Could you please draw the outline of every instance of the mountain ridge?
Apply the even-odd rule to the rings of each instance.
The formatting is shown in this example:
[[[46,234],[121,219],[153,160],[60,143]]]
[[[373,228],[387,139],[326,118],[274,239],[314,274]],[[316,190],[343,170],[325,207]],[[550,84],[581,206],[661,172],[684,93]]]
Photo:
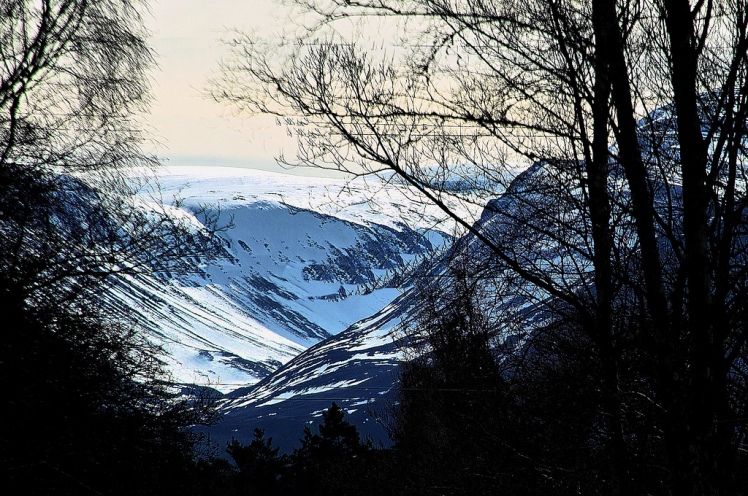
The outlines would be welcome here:
[[[400,273],[451,236],[429,228],[438,222],[438,211],[422,219],[422,211],[409,205],[403,188],[378,186],[381,197],[376,207],[367,201],[371,186],[353,181],[318,180],[250,170],[202,169],[183,167],[161,177],[159,199],[178,198],[173,215],[192,216],[197,229],[202,225],[196,214],[211,216],[220,225],[231,224],[235,226],[220,233],[223,255],[215,260],[196,260],[191,274],[142,274],[118,279],[109,294],[111,304],[129,309],[129,317],[140,324],[166,352],[165,361],[176,383],[212,386],[223,393],[255,383],[310,346],[380,310],[399,295]],[[156,202],[144,190],[139,200],[145,207]],[[414,220],[415,228],[407,227],[401,217]]]

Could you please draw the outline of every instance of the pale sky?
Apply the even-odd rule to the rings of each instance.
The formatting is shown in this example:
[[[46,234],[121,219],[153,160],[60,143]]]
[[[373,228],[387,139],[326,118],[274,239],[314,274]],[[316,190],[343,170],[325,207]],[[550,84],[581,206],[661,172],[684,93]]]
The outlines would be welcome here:
[[[153,133],[163,145],[157,151],[158,155],[167,159],[167,165],[204,165],[235,166],[279,170],[273,159],[284,149],[287,156],[294,156],[294,141],[286,137],[284,129],[276,126],[272,118],[243,118],[232,115],[231,109],[216,103],[204,95],[207,79],[217,74],[219,60],[229,55],[222,41],[230,36],[230,30],[236,28],[263,36],[272,36],[283,29],[286,16],[276,0],[151,0],[151,19],[147,22],[152,33],[151,45],[156,50],[159,67],[153,74],[153,91],[155,99],[148,121]]]

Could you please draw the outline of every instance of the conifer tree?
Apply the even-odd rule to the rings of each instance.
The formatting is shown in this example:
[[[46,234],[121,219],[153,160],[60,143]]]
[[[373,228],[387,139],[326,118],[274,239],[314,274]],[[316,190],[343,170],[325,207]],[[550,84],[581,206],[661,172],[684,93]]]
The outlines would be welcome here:
[[[332,492],[342,494],[355,494],[360,488],[355,476],[364,470],[366,459],[372,449],[370,441],[362,442],[356,427],[345,420],[343,411],[334,401],[330,408],[323,412],[323,423],[318,426],[319,433],[313,433],[311,428],[307,425],[299,448],[295,449],[291,457],[291,469],[296,487],[303,488],[303,494],[328,494]]]
[[[283,474],[283,462],[279,456],[279,447],[272,448],[272,438],[265,439],[264,430],[255,428],[254,433],[254,438],[249,445],[243,445],[235,439],[228,443],[226,451],[233,460],[239,471],[238,486],[237,490],[239,494],[276,494],[278,490],[278,483]]]

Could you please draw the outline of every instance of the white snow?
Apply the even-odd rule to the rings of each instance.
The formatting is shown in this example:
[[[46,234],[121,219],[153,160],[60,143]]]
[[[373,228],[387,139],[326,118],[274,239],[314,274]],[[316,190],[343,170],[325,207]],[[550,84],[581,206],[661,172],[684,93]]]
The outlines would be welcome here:
[[[311,267],[338,269],[335,253],[359,253],[374,236],[374,244],[384,244],[380,236],[391,236],[383,227],[401,232],[407,223],[440,246],[446,238],[441,230],[453,229],[437,208],[413,201],[417,196],[407,187],[360,179],[350,180],[304,177],[247,169],[208,167],[170,167],[159,177],[160,190],[141,190],[136,201],[145,208],[162,209],[200,229],[200,216],[193,215],[203,207],[220,214],[219,223],[233,222],[234,227],[220,235],[226,240],[227,258],[215,261],[197,261],[198,274],[165,279],[152,275],[125,278],[111,291],[114,299],[133,310],[132,314],[150,331],[153,339],[168,352],[167,364],[176,381],[209,385],[224,392],[252,384],[314,343],[380,311],[401,293],[394,287],[386,287],[360,294],[361,284],[309,276]],[[376,278],[386,275],[386,269],[366,266]],[[403,262],[412,262],[417,256],[398,253]],[[342,285],[347,297],[337,299]],[[181,199],[177,207],[168,204],[176,198]]]

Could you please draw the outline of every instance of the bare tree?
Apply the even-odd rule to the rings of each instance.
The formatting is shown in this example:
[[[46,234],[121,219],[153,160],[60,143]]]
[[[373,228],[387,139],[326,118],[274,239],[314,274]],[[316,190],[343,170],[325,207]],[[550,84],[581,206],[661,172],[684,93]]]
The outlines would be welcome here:
[[[104,306],[98,297],[115,275],[170,268],[185,268],[189,257],[217,247],[209,229],[202,229],[171,215],[166,206],[144,208],[131,194],[145,185],[137,178],[152,171],[158,161],[142,151],[147,138],[138,122],[150,99],[146,75],[153,62],[142,25],[143,3],[137,0],[0,0],[0,314],[4,339],[0,351],[0,384],[8,400],[9,418],[0,431],[4,476],[24,484],[34,481],[27,489],[32,494],[69,493],[143,493],[180,491],[191,461],[193,440],[185,428],[204,419],[199,402],[183,400],[168,381],[157,348],[117,309]]]
[[[0,3],[0,242],[2,246],[0,268],[14,297],[57,302],[71,301],[92,288],[97,288],[112,275],[162,268],[171,265],[186,267],[186,258],[211,247],[211,231],[201,232],[158,206],[160,197],[145,209],[132,195],[143,187],[158,195],[158,189],[148,182],[159,161],[142,151],[149,137],[142,129],[142,116],[150,100],[147,72],[154,64],[142,22],[147,6],[139,0],[22,1],[14,0]]]
[[[135,121],[138,113],[144,110],[149,98],[146,73],[152,64],[152,57],[140,25],[140,2],[73,1],[65,2],[51,0],[33,3],[20,1],[3,1],[0,25],[0,103],[2,131],[2,168],[4,183],[8,185],[15,175],[33,176],[51,172],[68,173],[93,172],[102,179],[118,168],[153,165],[154,161],[139,150],[144,138]]]
[[[502,275],[522,282],[523,296],[542,306],[573,308],[599,357],[608,448],[618,462],[616,475],[622,495],[638,492],[632,437],[624,426],[628,385],[621,384],[623,356],[632,353],[642,356],[638,371],[648,386],[634,392],[659,406],[647,419],[661,431],[667,462],[663,485],[676,494],[726,494],[736,491],[734,473],[744,462],[745,407],[746,303],[746,122],[748,115],[748,13],[745,2],[668,0],[660,2],[533,0],[529,2],[424,0],[303,0],[296,3],[307,13],[317,16],[306,35],[281,45],[275,56],[261,40],[239,36],[233,45],[235,57],[225,65],[222,78],[213,88],[214,97],[243,111],[276,115],[299,138],[298,164],[326,167],[357,174],[393,172],[487,246],[501,265]],[[347,40],[328,27],[359,18],[388,20],[401,28],[402,45],[384,58],[367,52],[368,39]],[[502,193],[504,201],[488,202],[494,221],[514,228],[490,230],[457,212],[450,202],[482,203]],[[516,191],[506,191],[507,177],[533,164],[543,171]],[[453,189],[456,180],[470,188]]]

